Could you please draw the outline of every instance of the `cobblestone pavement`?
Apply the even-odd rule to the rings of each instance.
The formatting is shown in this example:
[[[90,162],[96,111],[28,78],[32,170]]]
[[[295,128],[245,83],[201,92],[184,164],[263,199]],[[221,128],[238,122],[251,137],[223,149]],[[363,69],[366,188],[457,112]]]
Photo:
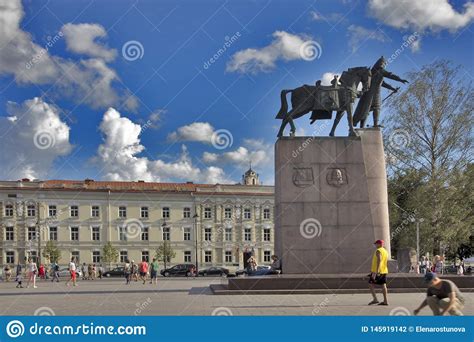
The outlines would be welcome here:
[[[226,283],[225,279],[216,278],[196,279],[176,278],[168,279],[160,278],[158,285],[145,284],[134,282],[127,286],[122,279],[108,279],[89,281],[79,281],[77,287],[67,287],[64,281],[57,283],[46,281],[37,281],[37,288],[16,289],[14,282],[0,283],[0,315],[45,315],[49,314],[62,315],[210,315],[214,314],[229,315],[369,315],[412,314],[413,309],[420,304],[424,297],[422,293],[398,294],[389,294],[389,306],[366,306],[371,299],[370,294],[314,295],[213,295],[209,288],[210,284]],[[466,304],[464,311],[465,315],[474,315],[474,293],[465,294]],[[425,308],[420,314],[431,315],[429,308]]]

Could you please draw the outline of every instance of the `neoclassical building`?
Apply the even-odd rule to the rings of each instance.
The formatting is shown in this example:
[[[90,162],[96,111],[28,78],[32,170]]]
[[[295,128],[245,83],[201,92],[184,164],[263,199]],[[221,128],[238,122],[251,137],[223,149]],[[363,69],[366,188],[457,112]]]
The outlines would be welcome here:
[[[30,256],[37,259],[41,254],[42,262],[48,263],[41,252],[49,239],[54,241],[61,251],[60,264],[66,264],[72,256],[85,263],[100,263],[104,244],[109,241],[119,252],[119,262],[126,260],[150,260],[163,241],[168,241],[176,254],[170,264],[195,263],[197,256],[199,268],[218,265],[233,268],[244,266],[244,262],[252,252],[260,264],[269,264],[274,248],[274,187],[260,185],[258,174],[250,168],[244,175],[241,184],[214,184],[133,182],[96,181],[88,179],[82,181],[62,180],[33,181],[26,179],[18,181],[0,181],[1,228],[0,241],[0,264],[13,264]]]

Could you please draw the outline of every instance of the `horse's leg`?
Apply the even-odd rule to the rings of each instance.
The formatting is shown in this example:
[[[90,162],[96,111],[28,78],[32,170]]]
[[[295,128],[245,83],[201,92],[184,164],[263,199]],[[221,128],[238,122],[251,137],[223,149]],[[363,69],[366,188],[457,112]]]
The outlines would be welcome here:
[[[288,122],[288,116],[286,116],[282,121],[279,131],[277,135],[278,138],[282,137],[284,132],[284,130]]]
[[[343,115],[344,111],[337,111],[335,119],[331,130],[329,136],[334,136],[335,132],[335,130]]]
[[[352,109],[352,105],[350,102],[347,106],[346,113],[347,111],[347,116],[349,128],[349,136],[357,136],[357,135],[354,129],[353,122]]]

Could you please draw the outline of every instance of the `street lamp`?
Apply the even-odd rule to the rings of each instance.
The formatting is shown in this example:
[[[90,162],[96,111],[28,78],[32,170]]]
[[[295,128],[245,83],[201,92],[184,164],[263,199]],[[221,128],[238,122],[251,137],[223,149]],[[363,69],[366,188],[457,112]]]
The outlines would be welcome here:
[[[197,224],[197,220],[199,217],[197,213],[195,213],[193,217],[194,221],[195,242],[195,251],[196,275],[198,274],[198,235]]]
[[[420,256],[419,239],[419,235],[420,223],[424,222],[424,219],[422,218],[416,219],[413,217],[412,216],[411,222],[415,222],[416,224],[416,249],[417,261],[417,265],[420,260]]]

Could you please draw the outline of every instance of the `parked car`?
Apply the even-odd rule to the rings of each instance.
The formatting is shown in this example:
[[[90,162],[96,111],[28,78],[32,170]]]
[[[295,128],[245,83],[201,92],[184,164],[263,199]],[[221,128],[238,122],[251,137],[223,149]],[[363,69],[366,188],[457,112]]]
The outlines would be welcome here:
[[[70,277],[70,272],[68,268],[63,268],[59,270],[59,277]],[[76,277],[78,278],[82,277],[82,271],[78,269],[76,269]]]
[[[116,267],[111,270],[104,272],[103,275],[105,277],[123,277],[125,276],[124,267]]]
[[[236,276],[249,275],[248,270],[246,269],[240,269],[235,272]],[[267,265],[261,265],[257,266],[257,271],[263,270],[267,270],[271,269],[271,267]]]
[[[174,276],[191,276],[192,272],[191,271],[193,267],[196,267],[192,264],[179,264],[172,267],[161,270],[161,275],[165,277]]]
[[[199,270],[198,275],[201,276],[226,276],[229,274],[229,270],[223,267],[210,267],[210,268]]]

